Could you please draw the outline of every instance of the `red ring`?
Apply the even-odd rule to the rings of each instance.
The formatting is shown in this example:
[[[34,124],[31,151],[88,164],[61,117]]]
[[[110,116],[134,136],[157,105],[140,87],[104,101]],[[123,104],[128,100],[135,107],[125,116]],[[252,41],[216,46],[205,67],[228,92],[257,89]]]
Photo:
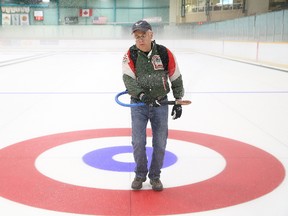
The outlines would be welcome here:
[[[218,152],[226,159],[227,165],[223,171],[214,177],[201,182],[188,185],[164,189],[161,193],[156,193],[151,190],[144,190],[136,192],[129,190],[117,190],[99,189],[77,186],[59,182],[46,177],[36,170],[34,164],[37,157],[43,152],[51,148],[67,143],[87,139],[107,137],[130,136],[132,131],[127,128],[118,128],[114,129],[98,129],[63,133],[45,136],[20,142],[0,150],[0,196],[27,205],[50,210],[82,214],[119,215],[140,215],[181,214],[211,210],[231,206],[252,200],[271,192],[282,182],[285,176],[284,166],[272,155],[260,149],[238,141],[222,137],[193,132],[172,130],[169,131],[169,138],[198,144],[205,146]],[[177,181],[177,174],[174,179]]]

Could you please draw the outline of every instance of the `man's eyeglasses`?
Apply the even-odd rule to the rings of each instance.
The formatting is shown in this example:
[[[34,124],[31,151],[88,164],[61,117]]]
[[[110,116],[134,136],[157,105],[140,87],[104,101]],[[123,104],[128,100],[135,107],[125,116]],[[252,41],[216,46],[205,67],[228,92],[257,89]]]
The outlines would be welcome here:
[[[141,35],[135,36],[135,40],[137,41],[144,40],[146,38],[147,34],[145,34]]]

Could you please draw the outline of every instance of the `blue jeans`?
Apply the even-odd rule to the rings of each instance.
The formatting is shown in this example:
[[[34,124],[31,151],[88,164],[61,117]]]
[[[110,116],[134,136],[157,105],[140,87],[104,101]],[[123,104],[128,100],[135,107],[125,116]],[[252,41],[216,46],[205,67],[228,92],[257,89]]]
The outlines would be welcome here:
[[[168,105],[164,105],[159,107],[154,107],[146,105],[144,106],[131,107],[132,131],[132,142],[134,159],[136,164],[135,170],[136,176],[142,178],[146,178],[147,174],[150,179],[160,178],[161,169],[163,165],[164,158],[168,135]],[[152,134],[152,144],[153,150],[151,163],[148,175],[148,164],[146,152],[146,131],[148,120],[151,124]]]

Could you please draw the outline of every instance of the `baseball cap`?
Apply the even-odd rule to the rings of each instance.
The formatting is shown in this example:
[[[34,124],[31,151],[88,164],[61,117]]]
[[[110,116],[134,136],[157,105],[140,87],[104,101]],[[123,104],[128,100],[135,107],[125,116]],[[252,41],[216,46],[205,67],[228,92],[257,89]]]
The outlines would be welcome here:
[[[147,30],[152,30],[152,29],[151,25],[146,21],[144,20],[141,20],[137,21],[137,22],[133,24],[132,29],[132,33],[133,33],[138,30],[145,32],[149,31]]]

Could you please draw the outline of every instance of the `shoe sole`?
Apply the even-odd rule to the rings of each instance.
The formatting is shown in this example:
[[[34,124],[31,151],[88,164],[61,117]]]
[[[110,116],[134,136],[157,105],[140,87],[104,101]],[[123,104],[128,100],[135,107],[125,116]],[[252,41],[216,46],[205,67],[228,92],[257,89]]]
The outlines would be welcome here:
[[[156,188],[152,188],[154,192],[155,191],[158,192],[163,191],[163,188],[160,189]]]
[[[133,190],[139,190],[143,188],[141,187],[139,188],[131,187]]]

